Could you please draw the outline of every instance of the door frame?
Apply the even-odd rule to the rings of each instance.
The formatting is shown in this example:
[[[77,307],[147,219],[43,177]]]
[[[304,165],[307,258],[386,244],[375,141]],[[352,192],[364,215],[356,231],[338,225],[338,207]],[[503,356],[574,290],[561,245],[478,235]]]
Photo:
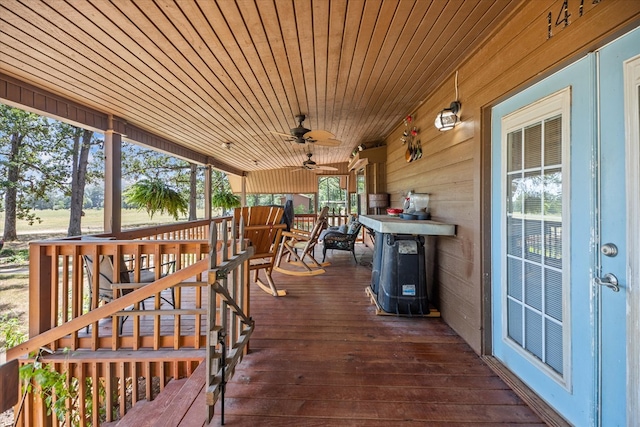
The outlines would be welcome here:
[[[626,262],[627,268],[627,337],[640,337],[640,271],[640,225],[637,220],[640,216],[640,153],[640,89],[636,89],[640,86],[640,55],[623,62],[624,83],[625,132],[627,207],[627,257]],[[640,425],[640,340],[627,339],[627,346],[627,425]]]

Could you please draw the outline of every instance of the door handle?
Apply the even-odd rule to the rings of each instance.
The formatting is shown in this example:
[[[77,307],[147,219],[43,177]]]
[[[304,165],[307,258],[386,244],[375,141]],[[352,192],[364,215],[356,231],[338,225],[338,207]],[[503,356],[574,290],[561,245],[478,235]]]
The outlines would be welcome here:
[[[605,286],[611,289],[615,292],[619,292],[620,288],[619,287],[619,283],[617,278],[614,274],[610,273],[606,273],[602,278],[600,277],[595,277],[595,281],[598,285]]]

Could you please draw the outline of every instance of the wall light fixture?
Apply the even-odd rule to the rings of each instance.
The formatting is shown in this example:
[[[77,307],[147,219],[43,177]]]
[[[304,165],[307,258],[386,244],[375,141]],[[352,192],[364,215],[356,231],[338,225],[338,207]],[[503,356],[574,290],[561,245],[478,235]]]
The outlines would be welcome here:
[[[436,116],[435,123],[435,127],[441,131],[446,131],[451,129],[457,124],[458,120],[457,112],[459,112],[461,105],[459,101],[455,101],[451,103],[449,108],[444,109]]]
[[[459,119],[457,115],[461,107],[461,104],[458,99],[458,73],[456,70],[455,81],[456,100],[451,103],[449,107],[442,110],[437,115],[434,123],[436,128],[442,131],[446,131],[451,129],[458,123]]]

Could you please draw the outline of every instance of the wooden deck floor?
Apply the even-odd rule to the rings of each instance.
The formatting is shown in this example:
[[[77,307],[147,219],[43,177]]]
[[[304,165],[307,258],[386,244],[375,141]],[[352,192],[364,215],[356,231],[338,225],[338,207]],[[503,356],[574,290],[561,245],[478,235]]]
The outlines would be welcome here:
[[[251,340],[251,350],[241,363],[226,390],[224,415],[225,426],[275,425],[280,426],[373,426],[504,425],[543,425],[542,421],[486,365],[440,318],[409,318],[377,315],[364,290],[370,280],[371,250],[361,245],[358,249],[359,266],[355,264],[350,253],[336,251],[326,257],[332,264],[323,275],[303,278],[274,274],[278,287],[289,291],[287,297],[275,298],[252,286],[251,316],[256,320],[256,329]],[[201,391],[181,425],[198,426],[205,412],[204,395]],[[217,404],[212,425],[220,425],[221,405]]]

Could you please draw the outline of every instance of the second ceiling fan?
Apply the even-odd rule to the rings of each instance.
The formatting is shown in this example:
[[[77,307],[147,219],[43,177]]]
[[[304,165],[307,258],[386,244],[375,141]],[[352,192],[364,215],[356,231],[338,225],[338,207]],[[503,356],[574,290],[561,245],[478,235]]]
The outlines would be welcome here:
[[[271,133],[282,136],[287,137],[290,142],[294,142],[299,144],[312,143],[319,146],[334,147],[339,146],[341,142],[335,139],[335,135],[325,130],[317,130],[313,131],[303,126],[303,123],[306,118],[305,114],[300,114],[296,116],[298,126],[290,129],[290,134],[287,134],[279,132],[271,131]]]
[[[317,172],[324,171],[337,171],[338,169],[334,167],[329,166],[319,165],[311,158],[313,154],[311,152],[307,152],[306,155],[309,158],[303,162],[302,166],[292,171],[297,171],[304,170]]]

